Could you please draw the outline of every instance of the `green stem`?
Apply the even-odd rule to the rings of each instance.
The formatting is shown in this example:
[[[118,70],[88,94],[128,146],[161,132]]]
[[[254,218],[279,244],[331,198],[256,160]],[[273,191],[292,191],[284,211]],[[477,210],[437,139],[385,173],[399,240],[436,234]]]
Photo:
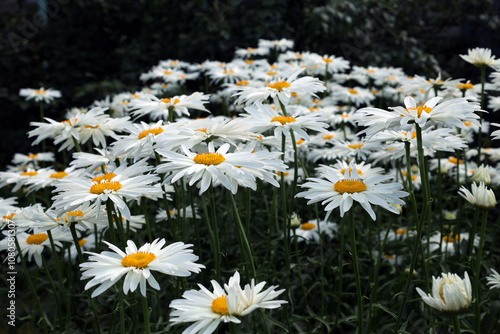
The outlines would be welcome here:
[[[452,316],[453,320],[454,334],[461,334],[460,322],[457,314],[455,314]]]
[[[484,240],[487,221],[488,212],[487,210],[483,210],[480,240],[476,261],[475,274],[474,287],[476,299],[475,308],[475,327],[476,333],[481,333],[481,312],[480,308],[481,304],[480,280],[481,263],[483,250]],[[469,236],[469,240],[473,243],[473,239]]]
[[[350,238],[353,263],[355,276],[356,286],[356,290],[358,309],[358,325],[357,332],[361,334],[363,333],[363,302],[362,297],[360,276],[359,272],[358,257],[357,252],[355,230],[354,219],[354,215],[351,209],[349,213],[350,229]]]
[[[479,166],[481,163],[481,158],[482,138],[482,133],[483,113],[481,112],[479,113],[480,119],[480,126],[478,130],[478,148],[477,165]],[[481,76],[481,101],[480,106],[482,110],[484,107],[484,99],[485,81],[485,77],[486,67],[487,66],[484,65],[480,66]]]
[[[221,279],[221,260],[220,243],[218,229],[218,222],[216,216],[215,197],[214,192],[213,185],[210,185],[209,189],[209,193],[210,207],[213,237],[212,240],[214,248],[216,279],[219,283]]]
[[[142,301],[143,313],[145,329],[145,333],[148,334],[152,333],[151,332],[150,328],[149,313],[149,309],[147,299],[147,297],[141,296]]]
[[[20,258],[24,273],[25,273],[27,282],[31,289],[33,294],[33,298],[34,298],[41,317],[43,318],[42,327],[43,325],[43,331],[44,333],[48,333],[47,325],[49,324],[45,314],[42,309],[37,291],[32,281],[28,271],[24,257],[22,253],[21,248],[17,239],[17,236],[15,236],[14,239],[18,254],[19,258]]]
[[[242,238],[243,243],[242,247],[241,252],[246,255],[246,260],[249,264],[252,271],[252,277],[256,279],[257,275],[255,267],[253,258],[252,249],[249,241],[246,235],[245,230],[241,221],[235,199],[233,194],[229,190],[229,197],[230,197],[233,209],[233,214],[236,221],[237,228],[238,228]]]
[[[147,201],[146,197],[142,197],[141,200],[141,204],[145,218],[147,231],[148,235],[149,242],[151,243],[152,241],[151,227],[151,223],[149,217],[147,205]]]

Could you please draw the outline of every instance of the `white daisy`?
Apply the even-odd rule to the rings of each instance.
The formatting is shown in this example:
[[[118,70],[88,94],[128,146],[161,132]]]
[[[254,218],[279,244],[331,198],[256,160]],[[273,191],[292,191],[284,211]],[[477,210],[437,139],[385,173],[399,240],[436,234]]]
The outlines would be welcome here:
[[[130,218],[130,211],[124,199],[137,200],[144,196],[156,198],[162,197],[162,190],[158,187],[152,185],[161,179],[155,174],[137,175],[142,172],[140,167],[139,172],[135,170],[134,164],[129,166],[125,166],[112,172],[92,178],[88,177],[74,177],[61,179],[56,186],[53,207],[58,211],[60,215],[65,212],[74,210],[84,203],[95,202],[97,205],[97,212],[99,212],[101,204],[109,199],[115,204],[119,212],[126,218]],[[138,167],[143,166],[140,163]]]
[[[482,48],[476,47],[478,48],[468,49],[468,55],[459,55],[462,59],[476,66],[486,66],[494,68],[500,66],[500,59],[496,59],[496,57],[491,55],[491,49],[486,48]]]
[[[399,215],[400,211],[390,204],[406,204],[399,198],[409,196],[407,192],[401,191],[402,187],[400,183],[383,183],[393,178],[391,176],[375,175],[360,180],[358,171],[352,163],[341,178],[334,168],[322,167],[321,171],[320,178],[308,178],[309,181],[301,186],[309,189],[296,195],[296,197],[301,197],[309,199],[308,204],[319,202],[323,205],[326,205],[324,209],[327,213],[325,220],[327,219],[335,208],[339,207],[341,218],[352,207],[353,201],[357,201],[369,214],[374,221],[377,218],[370,204],[378,205],[385,209]]]
[[[486,278],[488,282],[487,285],[491,285],[490,288],[491,289],[496,288],[500,288],[500,274],[496,271],[494,269],[490,269],[492,272],[492,274]]]
[[[295,233],[299,239],[297,240],[308,243],[313,240],[318,244],[320,238],[319,230],[323,235],[323,233],[327,234],[329,238],[333,238],[334,233],[337,232],[338,227],[337,224],[324,221],[312,220],[301,224],[298,228],[295,229]]]
[[[427,294],[419,288],[417,288],[417,293],[421,296],[423,301],[430,306],[440,311],[449,312],[453,312],[455,313],[466,309],[472,303],[472,292],[471,283],[467,272],[465,272],[465,276],[462,280],[458,275],[450,273],[447,274],[443,273],[441,277],[435,278],[433,275],[432,288],[432,294]]]
[[[303,94],[317,96],[313,93],[319,92],[323,92],[326,88],[321,81],[316,78],[308,76],[297,79],[297,76],[304,71],[304,67],[292,73],[285,81],[285,79],[273,81],[263,88],[247,87],[240,87],[241,91],[235,94],[238,98],[235,103],[249,105],[258,102],[262,102],[268,98],[272,98],[277,109],[280,105],[279,102],[287,105],[293,93]]]
[[[244,316],[259,308],[272,309],[277,308],[287,301],[279,300],[272,300],[285,290],[280,290],[276,291],[276,286],[273,286],[262,292],[265,282],[255,285],[254,279],[242,289],[240,285],[240,277],[238,271],[229,280],[228,284],[224,284],[224,289],[214,280],[211,281],[213,291],[209,290],[202,285],[198,284],[200,290],[191,290],[184,292],[181,299],[173,300],[169,306],[173,309],[170,320],[174,325],[193,322],[194,323],[182,332],[186,334],[194,334],[198,333],[209,334],[214,332],[221,322],[228,323],[230,322],[238,324],[242,321],[235,316]]]
[[[192,272],[197,273],[205,266],[193,262],[198,260],[198,256],[194,255],[191,249],[187,249],[193,245],[177,242],[169,245],[163,248],[166,243],[164,239],[156,239],[151,244],[147,243],[138,249],[133,241],[127,240],[127,246],[124,252],[114,245],[104,241],[114,252],[104,251],[99,254],[95,253],[87,252],[90,256],[88,262],[80,264],[82,272],[82,280],[92,278],[85,286],[85,291],[99,284],[99,287],[92,292],[92,297],[98,296],[120,280],[124,275],[123,291],[125,294],[129,291],[134,292],[139,284],[141,294],[146,297],[146,283],[156,290],[160,290],[160,286],[150,271],[157,271],[161,273],[174,276],[185,277],[190,276]]]
[[[49,88],[50,89],[44,89],[46,88],[42,87],[38,89],[25,88],[20,90],[19,95],[26,98],[26,100],[29,100],[34,99],[35,102],[39,102],[44,101],[42,102],[50,103],[53,99],[62,97],[61,96],[61,92],[60,91]]]

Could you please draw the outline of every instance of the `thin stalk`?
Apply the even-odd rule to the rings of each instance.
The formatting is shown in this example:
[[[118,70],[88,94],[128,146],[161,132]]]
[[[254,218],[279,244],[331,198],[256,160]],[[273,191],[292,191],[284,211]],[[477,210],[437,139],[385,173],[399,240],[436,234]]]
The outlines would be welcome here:
[[[146,197],[142,197],[141,200],[141,204],[145,218],[147,231],[148,235],[149,242],[151,243],[152,241],[151,227],[151,223],[149,217],[147,205],[147,201]]]
[[[361,284],[359,270],[358,257],[357,252],[355,230],[354,219],[354,215],[351,209],[349,213],[350,229],[350,239],[352,256],[355,276],[356,285],[356,289],[358,312],[358,325],[357,332],[363,334],[363,304],[361,288]]]
[[[484,240],[487,221],[488,212],[487,210],[483,210],[480,240],[476,261],[475,274],[474,287],[476,298],[475,309],[474,307],[475,313],[475,327],[476,333],[481,333],[481,312],[480,308],[481,300],[480,286],[479,284],[480,280],[481,262],[483,250]]]
[[[70,300],[67,293],[65,288],[63,279],[59,260],[52,234],[50,230],[48,230],[47,233],[48,234],[52,252],[54,257],[57,277],[59,282],[60,288],[63,296],[66,309],[66,315],[69,321],[69,319],[71,315]],[[70,260],[71,262],[71,258],[69,258]]]
[[[53,280],[47,265],[45,258],[42,256],[42,264],[46,275],[49,281],[49,284],[54,296],[55,296],[56,306],[56,312],[59,316],[59,328],[63,329],[63,319],[62,315],[61,304],[58,292],[56,288]]]
[[[47,327],[49,324],[45,314],[42,309],[37,291],[30,277],[22,251],[16,236],[15,235],[14,239],[16,246],[19,258],[20,258],[23,269],[24,272],[26,276],[26,280],[27,280],[34,297],[35,301],[36,304],[41,317],[43,318],[42,327],[43,325],[43,331],[44,333],[48,333],[48,331]]]
[[[455,314],[452,316],[453,320],[454,334],[461,334],[460,322],[457,314]]]
[[[342,216],[340,231],[340,241],[339,264],[339,275],[338,273],[339,280],[338,291],[337,295],[338,301],[336,310],[336,314],[334,327],[336,328],[340,317],[341,309],[342,291],[343,291],[342,287],[343,279],[343,257],[345,250],[345,242],[344,229],[346,221],[346,217],[345,214],[343,218]]]
[[[145,332],[146,334],[150,334],[151,332],[150,328],[149,313],[149,309],[147,299],[147,297],[143,296],[141,296],[143,311],[144,322],[145,328]]]
[[[252,277],[256,279],[257,275],[255,268],[252,251],[249,240],[246,235],[245,230],[241,221],[235,199],[233,194],[229,190],[229,197],[230,197],[233,209],[233,214],[236,221],[237,228],[238,228],[242,238],[243,243],[241,251],[244,254],[246,254],[246,260],[250,265],[252,272]]]
[[[208,192],[209,192],[210,207],[211,217],[211,223],[213,235],[212,241],[214,246],[215,266],[216,276],[216,280],[220,283],[221,277],[221,260],[220,243],[218,229],[218,222],[216,216],[215,198],[213,186],[214,185],[210,185]]]
[[[477,165],[479,166],[481,162],[481,158],[482,138],[482,132],[483,114],[481,111],[479,115],[480,117],[480,126],[478,130],[478,148]],[[486,67],[487,66],[484,65],[480,66],[481,76],[481,102],[480,106],[482,110],[484,107],[484,103],[485,77]]]

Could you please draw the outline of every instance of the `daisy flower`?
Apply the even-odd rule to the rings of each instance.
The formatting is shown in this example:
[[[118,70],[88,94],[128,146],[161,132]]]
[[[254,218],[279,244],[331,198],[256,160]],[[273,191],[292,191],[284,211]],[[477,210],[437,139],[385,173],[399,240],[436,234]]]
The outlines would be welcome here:
[[[16,232],[16,237],[18,241],[22,256],[27,258],[28,262],[34,259],[37,266],[42,267],[42,252],[47,248],[51,248],[49,237],[47,233],[46,233],[36,231],[32,233]],[[54,241],[54,245],[58,248],[62,248],[63,246],[62,242],[69,242],[72,240],[71,235],[58,229],[52,230],[52,236]],[[10,238],[5,238],[0,241],[0,251],[7,249],[9,245],[8,240]],[[21,260],[18,254],[18,263]]]
[[[496,68],[496,67],[500,66],[500,59],[496,59],[496,57],[491,55],[491,49],[486,48],[482,48],[476,47],[478,48],[468,49],[468,55],[460,55],[461,58],[467,62],[479,67],[483,66],[488,67]]]
[[[435,278],[433,275],[432,288],[432,294],[427,294],[419,288],[416,289],[418,293],[422,298],[423,301],[430,306],[440,311],[455,313],[466,309],[472,303],[472,292],[471,283],[467,272],[466,271],[462,280],[457,274],[447,273],[449,274],[442,273],[442,277]]]
[[[336,232],[338,227],[337,224],[324,221],[312,220],[301,224],[295,229],[295,233],[299,239],[297,240],[301,241],[305,241],[307,244],[311,241],[319,242],[320,238],[319,230],[320,231],[327,234],[329,238],[333,238],[334,233]]]
[[[157,271],[164,274],[181,277],[186,277],[198,272],[205,267],[202,265],[193,262],[198,260],[198,256],[194,255],[191,249],[187,249],[193,245],[177,242],[163,247],[166,243],[164,239],[155,239],[151,244],[147,243],[138,249],[134,242],[130,240],[127,241],[127,246],[124,252],[114,245],[104,241],[113,252],[105,251],[99,254],[90,252],[85,252],[89,255],[89,262],[80,264],[82,272],[81,280],[92,279],[85,285],[85,291],[95,286],[100,285],[94,291],[91,296],[96,297],[108,289],[117,282],[124,276],[123,291],[126,295],[129,291],[134,292],[139,285],[142,296],[146,296],[146,285],[148,284],[156,290],[160,290],[160,286],[152,274],[152,271]]]
[[[327,89],[319,79],[307,76],[297,79],[298,75],[306,69],[302,68],[293,73],[286,79],[279,79],[270,83],[266,86],[261,88],[255,87],[240,87],[241,92],[237,92],[234,96],[239,96],[235,102],[237,104],[252,104],[256,102],[262,102],[268,98],[272,98],[275,106],[279,109],[280,103],[287,105],[293,93],[317,96],[313,93],[322,92]]]
[[[240,285],[240,277],[237,271],[230,279],[228,283],[222,288],[219,283],[214,280],[211,281],[213,290],[211,291],[198,283],[200,290],[191,290],[184,292],[181,299],[176,299],[171,302],[170,307],[174,309],[171,313],[170,321],[175,325],[185,323],[193,323],[182,332],[186,334],[194,334],[198,333],[209,334],[213,333],[217,328],[221,322],[228,323],[230,322],[238,324],[242,322],[236,316],[244,316],[249,314],[258,308],[273,309],[277,308],[287,302],[282,300],[273,300],[285,290],[280,290],[276,291],[277,286],[272,286],[262,292],[266,282],[261,282],[256,285],[254,279],[242,289]]]
[[[189,182],[190,186],[196,183],[199,189],[201,194],[207,190],[209,186],[219,183],[236,195],[239,186],[249,187],[255,191],[256,187],[255,177],[259,178],[269,182],[275,186],[279,187],[279,184],[272,178],[272,174],[278,171],[285,171],[286,167],[279,158],[280,152],[267,152],[261,151],[260,153],[242,152],[228,153],[230,147],[227,143],[223,145],[216,151],[212,142],[208,143],[208,152],[197,154],[183,147],[182,148],[184,155],[166,150],[157,150],[158,153],[163,156],[163,163],[158,166],[156,170],[159,173],[171,173],[164,181],[173,183],[180,179],[185,177]]]
[[[358,202],[369,214],[374,221],[377,218],[370,204],[378,205],[387,210],[396,214],[401,212],[390,204],[406,204],[400,198],[408,196],[407,192],[401,191],[402,187],[400,183],[383,183],[393,178],[391,176],[377,175],[370,176],[365,179],[359,179],[359,173],[352,163],[341,178],[335,169],[327,167],[322,167],[321,171],[320,178],[308,178],[308,182],[301,186],[309,189],[296,195],[296,197],[301,197],[309,199],[308,204],[319,202],[323,205],[326,205],[324,209],[327,213],[325,220],[327,219],[335,208],[339,207],[341,217],[351,209],[354,201]]]
[[[19,166],[29,166],[35,169],[39,167],[39,162],[54,162],[55,160],[54,153],[50,152],[44,153],[30,153],[27,155],[19,153],[15,153],[13,158],[12,163]]]
[[[247,120],[253,125],[253,130],[257,132],[263,132],[267,130],[273,130],[275,138],[281,138],[282,132],[286,137],[290,136],[290,130],[294,131],[297,137],[304,138],[307,142],[311,139],[305,130],[311,130],[326,133],[327,124],[323,122],[324,118],[316,113],[310,113],[303,116],[285,116],[277,111],[270,105],[264,105],[258,102],[253,106],[246,107],[245,109],[250,115]]]
[[[470,203],[481,208],[491,209],[496,206],[497,203],[495,195],[492,189],[488,189],[482,181],[479,185],[479,187],[476,183],[472,183],[472,193],[467,189],[463,186],[458,190],[459,195],[466,199]]]
[[[496,288],[500,288],[500,275],[498,272],[491,268],[492,274],[486,278],[488,282],[487,285],[491,285],[490,288],[491,289]]]
[[[160,99],[153,95],[147,94],[142,97],[132,100],[128,105],[133,115],[136,116],[150,115],[152,120],[165,119],[165,120],[169,118],[170,113],[174,112],[179,116],[185,115],[190,116],[188,109],[194,109],[209,112],[204,106],[209,100],[209,96],[199,92],[196,92],[188,96],[188,95],[175,96],[170,98]]]
[[[60,91],[49,88],[50,89],[44,89],[46,88],[42,87],[38,89],[25,88],[20,90],[19,95],[26,98],[26,100],[29,100],[34,99],[35,102],[39,102],[44,101],[42,102],[50,103],[53,99],[62,97],[61,96],[61,92]]]
[[[283,38],[279,40],[271,40],[259,39],[258,42],[258,47],[260,48],[275,49],[279,51],[284,51],[288,49],[292,49],[294,45],[294,42],[295,41]]]
[[[134,164],[106,174],[97,176],[93,178],[87,177],[74,177],[61,179],[56,186],[53,207],[61,214],[65,212],[74,210],[84,203],[95,202],[97,206],[97,212],[99,212],[101,204],[109,199],[115,204],[118,210],[125,218],[129,219],[131,215],[127,204],[125,203],[124,198],[130,200],[137,200],[144,196],[155,198],[160,198],[162,195],[162,189],[153,185],[161,179],[155,174],[138,175]],[[140,167],[141,163],[136,166]]]

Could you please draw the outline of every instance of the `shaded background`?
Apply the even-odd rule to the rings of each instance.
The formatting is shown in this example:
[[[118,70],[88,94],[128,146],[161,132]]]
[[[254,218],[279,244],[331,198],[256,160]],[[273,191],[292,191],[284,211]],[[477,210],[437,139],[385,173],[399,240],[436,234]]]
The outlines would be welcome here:
[[[95,100],[103,99],[106,95],[140,88],[139,75],[161,60],[170,58],[193,62],[200,62],[208,59],[226,61],[232,60],[235,48],[256,46],[258,39],[274,39],[287,38],[295,41],[295,50],[342,56],[355,65],[391,66],[402,67],[408,75],[418,74],[435,78],[440,71],[444,77],[464,78],[479,82],[479,70],[460,59],[458,55],[467,53],[469,47],[490,47],[495,55],[500,55],[499,17],[500,5],[497,1],[467,0],[419,1],[341,0],[269,0],[263,1],[241,0],[210,1],[206,0],[84,0],[1,0],[0,5],[0,104],[0,128],[4,137],[0,142],[0,167],[8,164],[16,152],[29,153],[32,146],[26,135],[31,121],[39,121],[38,105],[18,97],[19,89],[45,87],[61,90],[63,97],[50,106],[44,115],[60,120],[68,107],[86,107]]]

